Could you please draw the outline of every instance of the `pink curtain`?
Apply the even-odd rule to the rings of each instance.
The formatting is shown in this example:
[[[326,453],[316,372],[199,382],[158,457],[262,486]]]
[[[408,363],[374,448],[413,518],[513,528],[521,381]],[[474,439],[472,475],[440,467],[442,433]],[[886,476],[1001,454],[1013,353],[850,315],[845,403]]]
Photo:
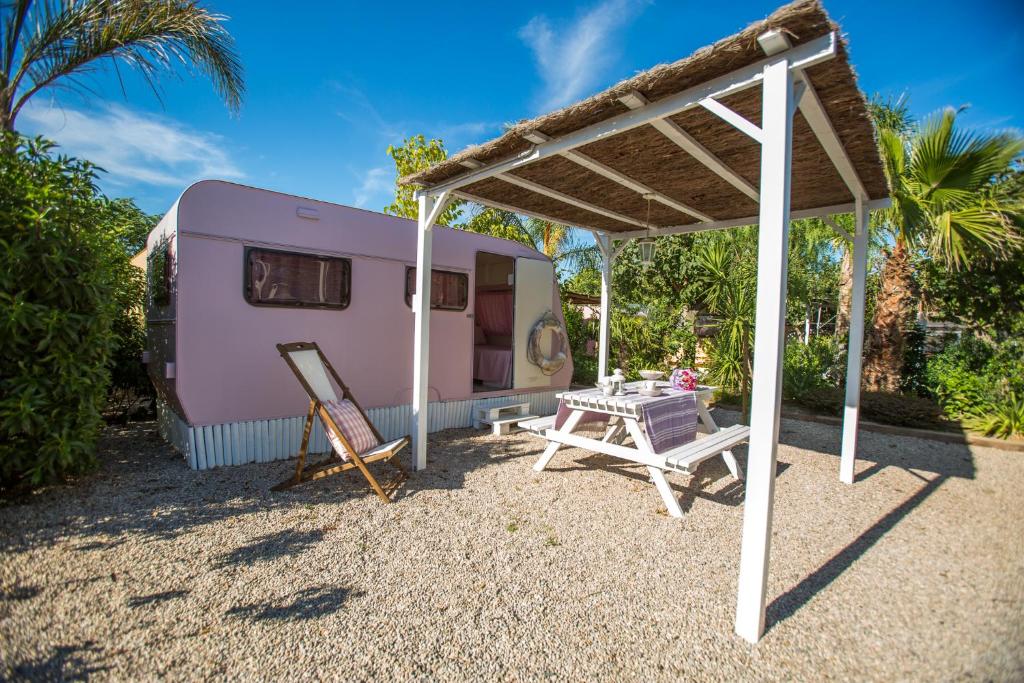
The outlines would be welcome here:
[[[488,292],[477,292],[475,313],[477,322],[487,335],[513,335],[513,295],[511,291],[500,291]]]

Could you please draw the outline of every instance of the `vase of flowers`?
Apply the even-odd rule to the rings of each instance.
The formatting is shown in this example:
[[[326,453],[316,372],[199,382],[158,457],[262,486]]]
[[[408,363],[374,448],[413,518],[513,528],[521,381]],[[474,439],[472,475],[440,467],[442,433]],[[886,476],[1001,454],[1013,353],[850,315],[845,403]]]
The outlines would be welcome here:
[[[677,368],[671,373],[670,380],[672,387],[679,390],[691,391],[695,391],[697,387],[697,372],[691,368],[681,369]]]

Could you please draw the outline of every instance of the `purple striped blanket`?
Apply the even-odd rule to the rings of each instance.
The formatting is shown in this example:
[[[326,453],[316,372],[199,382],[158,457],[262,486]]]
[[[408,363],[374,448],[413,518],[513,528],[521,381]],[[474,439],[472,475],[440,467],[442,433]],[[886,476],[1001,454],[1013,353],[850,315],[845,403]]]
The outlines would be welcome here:
[[[659,454],[695,440],[698,414],[696,404],[696,393],[687,390],[673,397],[650,402],[645,402],[642,406],[644,424],[647,437],[654,452]]]

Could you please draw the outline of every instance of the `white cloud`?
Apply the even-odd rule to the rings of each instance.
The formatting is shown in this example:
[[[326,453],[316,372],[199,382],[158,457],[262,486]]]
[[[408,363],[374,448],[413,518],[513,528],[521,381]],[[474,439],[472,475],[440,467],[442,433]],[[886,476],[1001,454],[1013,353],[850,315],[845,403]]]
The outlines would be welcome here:
[[[361,183],[353,192],[353,205],[360,208],[365,208],[369,201],[391,191],[392,181],[389,169],[382,167],[375,167],[366,172]],[[381,206],[374,209],[379,210]]]
[[[572,24],[559,31],[553,29],[548,19],[542,15],[535,16],[520,30],[519,36],[533,51],[544,86],[539,109],[545,110],[558,107],[575,101],[593,87],[615,54],[615,33],[629,22],[645,2],[634,0],[605,0],[583,14]]]
[[[53,140],[68,154],[91,161],[107,171],[105,179],[117,185],[147,185],[182,187],[202,178],[236,179],[245,176],[230,158],[222,137],[189,128],[169,118],[151,114],[141,114],[118,105],[109,105],[90,112],[31,103],[19,114],[19,120],[29,130]]]

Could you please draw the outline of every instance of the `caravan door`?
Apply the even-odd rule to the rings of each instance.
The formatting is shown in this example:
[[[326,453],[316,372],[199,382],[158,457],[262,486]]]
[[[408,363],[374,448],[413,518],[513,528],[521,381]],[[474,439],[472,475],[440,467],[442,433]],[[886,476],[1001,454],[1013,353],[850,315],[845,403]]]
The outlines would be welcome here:
[[[551,385],[552,377],[545,375],[539,366],[530,363],[527,357],[527,349],[532,328],[547,312],[551,311],[554,293],[553,265],[550,261],[525,258],[516,258],[515,275],[513,346],[513,388],[523,388],[546,387]],[[542,351],[546,354],[550,352],[551,340],[546,338],[542,342]]]

